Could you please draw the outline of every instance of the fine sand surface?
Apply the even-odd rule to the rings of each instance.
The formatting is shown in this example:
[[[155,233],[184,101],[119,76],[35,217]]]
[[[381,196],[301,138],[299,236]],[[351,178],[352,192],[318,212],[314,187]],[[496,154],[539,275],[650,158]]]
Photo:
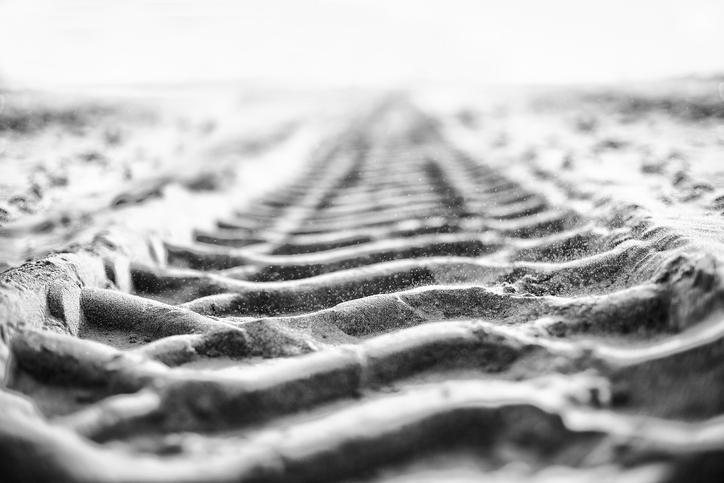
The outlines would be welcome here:
[[[724,217],[724,104],[717,79],[688,79],[646,85],[530,88],[417,87],[404,92],[337,91],[311,92],[231,86],[65,93],[6,92],[0,128],[7,145],[0,158],[0,365],[4,377],[0,397],[0,481],[305,481],[393,482],[446,481],[720,481],[724,473]]]

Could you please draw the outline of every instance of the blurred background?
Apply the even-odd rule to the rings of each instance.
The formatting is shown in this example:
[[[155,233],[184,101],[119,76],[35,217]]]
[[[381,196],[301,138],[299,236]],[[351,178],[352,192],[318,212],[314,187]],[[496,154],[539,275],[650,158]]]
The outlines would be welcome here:
[[[100,1],[0,0],[0,78],[6,86],[28,87],[252,81],[321,86],[393,86],[429,82],[539,84],[616,82],[724,72],[724,2],[715,0],[660,1],[622,0],[587,2],[568,0],[541,1],[535,0],[490,1],[456,0],[360,0],[170,1],[110,0]]]

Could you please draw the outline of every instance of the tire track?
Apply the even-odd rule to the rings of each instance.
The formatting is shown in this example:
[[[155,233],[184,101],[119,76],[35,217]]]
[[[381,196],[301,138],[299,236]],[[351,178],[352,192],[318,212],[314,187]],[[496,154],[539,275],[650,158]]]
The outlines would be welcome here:
[[[573,479],[604,467],[620,477],[639,470],[653,481],[674,481],[683,474],[697,476],[697,463],[724,472],[723,390],[724,290],[717,255],[664,225],[604,221],[579,207],[561,204],[465,153],[447,137],[439,119],[429,117],[405,99],[391,98],[358,117],[320,149],[295,181],[193,233],[193,240],[130,240],[101,233],[92,244],[32,262],[2,275],[2,358],[5,377],[0,447],[12,457],[5,470],[23,467],[13,481],[336,481],[382,481],[386,473],[415,476],[407,464],[436,455],[470,451],[495,474],[509,463],[524,462],[533,475],[553,466],[569,467]],[[36,468],[27,467],[31,457],[46,462]]]

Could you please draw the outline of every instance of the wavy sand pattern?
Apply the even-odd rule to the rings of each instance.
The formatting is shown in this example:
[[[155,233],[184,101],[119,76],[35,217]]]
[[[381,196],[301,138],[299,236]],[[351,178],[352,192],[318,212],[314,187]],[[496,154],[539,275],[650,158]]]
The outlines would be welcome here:
[[[724,471],[724,273],[721,268],[722,217],[705,215],[718,195],[715,182],[701,188],[690,169],[664,192],[654,183],[641,187],[649,206],[628,190],[583,165],[625,150],[579,118],[571,140],[585,139],[602,158],[583,161],[583,149],[572,140],[562,166],[549,160],[557,144],[515,137],[515,122],[546,124],[548,106],[524,115],[445,110],[432,96],[369,98],[353,109],[312,127],[268,141],[268,163],[295,156],[301,168],[281,174],[276,188],[250,201],[238,196],[242,185],[234,181],[200,188],[191,181],[176,195],[137,199],[124,208],[125,220],[106,223],[97,215],[93,237],[64,251],[34,258],[0,275],[0,369],[5,374],[0,394],[0,472],[4,481],[717,481]],[[509,131],[495,129],[483,150],[479,126],[509,126]],[[32,224],[8,225],[4,237],[33,232]],[[666,178],[670,163],[642,176]],[[683,200],[681,184],[687,182],[694,199]]]

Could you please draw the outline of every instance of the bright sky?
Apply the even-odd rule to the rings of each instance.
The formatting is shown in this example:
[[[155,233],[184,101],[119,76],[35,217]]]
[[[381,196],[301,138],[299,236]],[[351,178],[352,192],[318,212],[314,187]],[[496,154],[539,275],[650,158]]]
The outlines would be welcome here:
[[[460,0],[270,0],[248,1],[199,0],[153,1],[127,0],[66,1],[58,0],[0,0],[0,77],[17,85],[176,82],[245,79],[339,85],[392,85],[414,80],[532,83],[617,81],[696,73],[724,72],[724,0],[653,1],[633,0],[510,0],[506,1]]]

